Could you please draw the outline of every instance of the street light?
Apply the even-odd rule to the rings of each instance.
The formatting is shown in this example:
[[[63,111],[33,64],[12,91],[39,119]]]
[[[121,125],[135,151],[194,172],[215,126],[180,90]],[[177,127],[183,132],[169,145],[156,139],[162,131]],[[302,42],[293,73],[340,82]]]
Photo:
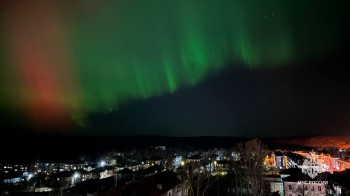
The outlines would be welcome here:
[[[79,173],[75,173],[72,180],[72,185],[76,184],[78,180],[77,180],[80,176],[80,174]]]
[[[30,180],[33,176],[33,174],[29,174],[27,179]]]

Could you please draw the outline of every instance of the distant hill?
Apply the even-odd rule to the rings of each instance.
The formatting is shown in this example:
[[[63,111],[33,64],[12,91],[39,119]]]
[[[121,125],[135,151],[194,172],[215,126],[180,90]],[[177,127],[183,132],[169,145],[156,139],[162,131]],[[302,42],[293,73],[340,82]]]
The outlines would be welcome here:
[[[48,136],[28,137],[16,137],[10,136],[1,138],[8,142],[0,142],[0,163],[6,161],[14,162],[15,161],[24,160],[43,159],[74,160],[82,154],[87,155],[95,155],[114,150],[123,150],[137,148],[145,148],[151,146],[163,145],[169,147],[179,147],[183,149],[202,149],[204,150],[212,148],[231,148],[236,146],[239,142],[246,141],[248,138],[232,137],[213,137],[209,136],[205,137],[176,137],[154,136],[99,136],[89,137],[85,136],[65,137],[61,136],[53,137]]]
[[[324,148],[328,147],[332,147],[342,149],[350,149],[350,137],[334,136],[303,136],[301,137],[293,137],[279,138],[271,139],[270,141],[287,144],[298,145],[298,146],[317,147],[324,147]]]
[[[74,160],[78,158],[82,155],[92,156],[113,150],[141,149],[151,146],[163,145],[171,148],[175,148],[179,147],[186,150],[200,149],[205,150],[213,148],[233,148],[239,143],[247,140],[250,138],[220,136],[192,137],[175,137],[153,136],[102,136],[88,137],[84,136],[68,137],[59,136],[55,137],[46,136],[36,137],[10,137],[2,137],[4,142],[0,142],[0,163],[6,161],[12,162],[17,161],[25,161],[41,159],[45,159]],[[262,139],[269,149],[282,149],[297,150],[306,149],[309,147],[332,147],[344,149],[350,149],[350,137],[311,136],[306,137],[270,138]]]

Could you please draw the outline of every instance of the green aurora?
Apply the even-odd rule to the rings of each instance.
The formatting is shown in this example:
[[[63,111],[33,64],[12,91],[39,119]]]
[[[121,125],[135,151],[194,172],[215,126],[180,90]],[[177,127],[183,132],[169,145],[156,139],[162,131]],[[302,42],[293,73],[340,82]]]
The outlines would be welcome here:
[[[73,1],[66,0],[57,2],[37,1],[14,1],[1,3],[0,26],[0,39],[3,44],[0,54],[0,75],[4,82],[0,84],[0,103],[2,108],[15,108],[25,113],[32,105],[40,102],[46,96],[48,104],[41,109],[49,112],[55,107],[58,115],[67,115],[79,124],[84,125],[86,116],[91,112],[109,112],[117,109],[122,104],[132,100],[140,100],[175,92],[182,87],[191,87],[201,82],[208,76],[224,70],[228,66],[248,66],[252,71],[262,69],[277,69],[282,66],[290,66],[308,59],[317,59],[336,50],[340,44],[341,25],[343,21],[337,19],[346,15],[345,3],[331,1],[273,0],[268,1],[254,0],[148,0],[79,0]],[[34,71],[36,59],[30,65],[27,53],[40,56],[44,63]],[[27,78],[22,75],[32,70]],[[31,42],[25,42],[30,39],[36,40]],[[45,27],[46,22],[51,24]],[[49,86],[38,85],[43,83]],[[34,76],[37,81],[33,82]]]

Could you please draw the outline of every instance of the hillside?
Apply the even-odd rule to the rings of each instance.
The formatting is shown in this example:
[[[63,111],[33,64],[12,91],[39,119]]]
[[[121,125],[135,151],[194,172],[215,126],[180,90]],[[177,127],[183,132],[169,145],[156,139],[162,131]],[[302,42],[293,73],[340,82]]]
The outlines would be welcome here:
[[[342,149],[350,149],[350,137],[332,136],[305,136],[301,137],[277,138],[272,140],[275,142],[302,146],[315,147],[332,147]]]

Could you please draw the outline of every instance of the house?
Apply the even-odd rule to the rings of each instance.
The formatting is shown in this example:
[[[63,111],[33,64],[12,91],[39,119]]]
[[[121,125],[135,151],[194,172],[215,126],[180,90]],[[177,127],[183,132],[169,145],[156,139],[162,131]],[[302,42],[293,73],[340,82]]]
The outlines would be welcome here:
[[[24,179],[23,172],[10,172],[8,173],[4,173],[0,174],[0,178],[2,183],[9,184],[14,184],[19,183],[24,181]]]
[[[36,174],[41,173],[50,175],[52,174],[56,174],[60,172],[67,171],[75,170],[79,169],[83,169],[83,163],[79,162],[74,162],[70,163],[64,162],[43,162],[40,161],[33,163],[30,169],[30,172]]]
[[[136,172],[137,175],[139,176],[148,177],[156,174],[161,172],[164,168],[158,165],[154,165],[150,167],[149,167],[146,169],[141,169]]]
[[[125,168],[117,172],[117,176],[118,184],[125,184],[125,183],[133,181],[136,177],[136,173],[131,170],[127,168]]]
[[[301,173],[297,174],[294,174],[285,178],[283,178],[284,194],[286,196],[307,196],[305,195],[312,196],[326,196],[327,194],[327,187],[328,181],[322,180],[324,179],[317,177],[319,178],[311,179],[308,175]]]
[[[350,196],[350,170],[348,169],[342,172],[335,172],[331,175],[330,175],[329,179],[330,191],[329,189],[330,194],[337,196]]]
[[[80,180],[81,181],[85,181],[91,178],[92,178],[92,176],[91,172],[86,171],[83,169],[76,169],[78,170],[74,170],[74,171],[76,175],[76,178],[77,176]]]
[[[60,182],[61,187],[63,187],[65,189],[69,188],[70,187],[71,187],[74,182],[74,173],[70,171],[62,171],[64,172],[60,172],[54,176],[57,180],[58,181]]]
[[[214,165],[213,174],[224,175],[226,175],[229,171],[233,171],[233,162],[228,160],[220,160],[222,161],[218,161],[214,162]]]
[[[109,192],[114,189],[116,184],[115,182],[115,178],[116,177],[112,176],[110,177],[109,177],[101,179],[89,179],[74,186],[69,189],[69,192],[73,194],[70,195],[99,195],[102,193],[113,193],[111,194],[102,194],[105,195],[114,195],[113,192]]]
[[[92,178],[97,179],[101,179],[110,177],[116,174],[116,168],[111,166],[101,166],[103,167],[98,167],[90,171],[92,176]]]
[[[301,173],[302,171],[301,169],[297,168],[288,168],[290,169],[281,170],[279,171],[279,175],[280,175],[282,179],[288,177],[292,175],[297,175]]]
[[[65,162],[67,163],[64,163],[64,171],[68,171],[73,170],[83,169],[84,165],[82,162],[78,161],[73,161],[69,163]]]
[[[83,169],[87,171],[91,171],[97,167],[97,165],[95,164],[85,164],[83,167]]]
[[[265,175],[264,177],[264,181],[269,185],[270,189],[270,193],[278,193],[278,194],[283,196],[284,194],[284,188],[282,178],[281,179],[280,175]]]
[[[143,179],[129,185],[125,185],[122,189],[123,193],[122,195],[126,195],[141,196],[145,195],[162,196],[184,196],[188,195],[188,191],[185,185],[185,182],[181,180],[180,176],[173,172],[169,171],[165,171],[157,174],[153,176]]]
[[[158,165],[163,166],[165,161],[163,157],[159,156],[153,156],[153,157],[146,159],[145,164],[146,162],[145,166],[148,167],[155,165]]]
[[[273,154],[275,166],[280,169],[285,169],[285,166],[283,160],[284,154],[280,151],[274,151]]]
[[[73,170],[71,171],[66,171],[60,172],[53,176],[61,185],[64,189],[67,189],[79,183],[88,179],[90,175],[90,173],[86,171],[82,170]]]
[[[200,155],[193,155],[187,158],[187,162],[198,162],[202,160],[204,158]]]
[[[15,163],[3,163],[1,164],[0,165],[0,172],[28,172],[28,171],[30,168],[31,164],[29,163],[23,163],[19,164]]]

